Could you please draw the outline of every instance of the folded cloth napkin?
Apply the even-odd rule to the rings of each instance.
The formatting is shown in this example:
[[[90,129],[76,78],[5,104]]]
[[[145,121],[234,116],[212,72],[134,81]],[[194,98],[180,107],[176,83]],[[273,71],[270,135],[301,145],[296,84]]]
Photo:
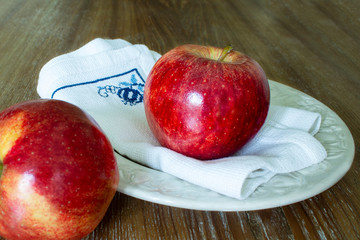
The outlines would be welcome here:
[[[40,72],[37,90],[40,97],[45,98],[61,99],[79,106],[90,114],[97,121],[109,138],[115,150],[119,153],[137,162],[173,175],[177,177],[228,196],[240,199],[246,198],[254,192],[258,186],[269,181],[275,174],[296,171],[317,163],[326,158],[326,152],[323,147],[313,136],[320,128],[321,118],[320,114],[292,108],[271,105],[266,122],[258,134],[237,153],[232,156],[216,160],[202,161],[187,157],[164,147],[160,146],[148,127],[144,112],[143,97],[144,86],[147,75],[160,55],[143,45],[133,45],[126,41],[119,39],[113,40],[95,39],[76,51],[59,56],[51,60],[42,68]]]

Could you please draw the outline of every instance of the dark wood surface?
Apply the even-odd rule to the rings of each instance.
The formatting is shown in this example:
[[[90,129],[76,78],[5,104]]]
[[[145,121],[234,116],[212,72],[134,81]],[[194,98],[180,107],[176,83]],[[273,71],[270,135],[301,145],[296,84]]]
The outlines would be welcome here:
[[[264,210],[243,212],[213,212],[189,210],[159,205],[117,193],[103,221],[86,239],[360,239],[360,156],[359,152],[360,134],[360,0],[315,0],[311,1],[237,0],[121,0],[117,1],[67,0],[0,0],[0,110],[21,101],[39,98],[36,92],[37,79],[41,67],[52,58],[78,48],[95,38],[121,38],[134,43],[141,43],[162,54],[178,45],[188,43],[221,46],[231,44],[235,49],[250,55],[261,64],[269,78],[300,90],[319,100],[336,112],[348,126],[355,140],[356,150],[354,162],[349,172],[332,188],[307,200],[287,206]]]

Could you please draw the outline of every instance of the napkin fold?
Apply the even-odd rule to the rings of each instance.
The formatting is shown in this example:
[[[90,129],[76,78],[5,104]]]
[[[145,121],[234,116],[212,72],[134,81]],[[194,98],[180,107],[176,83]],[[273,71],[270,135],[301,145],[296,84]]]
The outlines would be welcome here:
[[[264,125],[257,135],[240,150],[232,156],[215,160],[201,161],[188,157],[161,146],[153,136],[147,124],[144,111],[143,98],[144,86],[146,78],[155,62],[160,58],[160,54],[148,49],[145,45],[139,44],[134,45],[122,39],[109,40],[97,38],[75,51],[54,58],[44,65],[40,72],[37,89],[39,97],[64,100],[78,106],[89,113],[98,123],[107,135],[116,151],[132,160],[150,167],[165,172],[192,183],[240,200],[248,197],[262,184],[268,182],[275,174],[297,171],[320,162],[326,158],[326,152],[323,146],[313,137],[320,128],[321,120],[320,114],[282,106],[270,106],[268,117]]]

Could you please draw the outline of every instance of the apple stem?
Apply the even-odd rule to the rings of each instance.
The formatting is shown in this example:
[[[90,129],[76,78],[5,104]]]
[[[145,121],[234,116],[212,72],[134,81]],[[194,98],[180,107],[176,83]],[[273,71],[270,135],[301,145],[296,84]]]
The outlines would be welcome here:
[[[218,61],[222,62],[228,54],[233,48],[230,46],[226,46],[223,50],[219,58],[218,57]]]

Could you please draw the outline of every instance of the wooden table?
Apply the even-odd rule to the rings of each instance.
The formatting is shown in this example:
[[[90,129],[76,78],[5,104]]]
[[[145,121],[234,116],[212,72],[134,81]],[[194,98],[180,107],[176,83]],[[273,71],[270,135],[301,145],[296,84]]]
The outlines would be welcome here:
[[[133,43],[141,43],[162,54],[178,45],[188,43],[221,46],[231,44],[234,48],[251,56],[261,64],[269,78],[297,89],[317,99],[329,107],[343,119],[352,133],[356,145],[354,162],[349,172],[333,187],[311,198],[291,205],[264,210],[240,212],[198,211],[160,205],[117,193],[103,221],[86,239],[360,239],[360,167],[359,163],[360,125],[360,1],[353,0],[317,1],[286,1],[186,0],[156,0],[152,1],[140,0],[105,1],[77,0],[48,1],[42,0],[0,0],[0,109],[4,108],[21,101],[39,98],[36,89],[39,71],[44,64],[54,57],[76,49],[97,37],[114,39],[121,38]]]

